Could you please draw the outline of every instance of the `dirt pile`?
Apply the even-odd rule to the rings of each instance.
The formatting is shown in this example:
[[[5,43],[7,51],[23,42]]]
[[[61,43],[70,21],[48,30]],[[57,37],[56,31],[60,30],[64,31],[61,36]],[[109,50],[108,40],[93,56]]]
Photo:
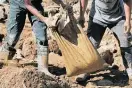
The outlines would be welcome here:
[[[120,55],[120,51],[116,40],[111,31],[107,30],[106,31],[102,41],[100,45],[100,47],[99,51],[102,52],[106,50],[109,50],[114,53],[113,58],[114,58],[114,62],[113,66],[116,65],[114,69],[120,67],[119,70],[113,70],[112,66],[111,69],[107,69],[107,70],[94,73],[91,74],[89,79],[85,82],[78,84],[75,81],[75,77],[68,77],[66,76],[65,65],[63,60],[63,56],[61,56],[57,54],[52,53],[53,52],[58,52],[59,49],[52,35],[48,29],[49,41],[49,45],[51,48],[50,50],[51,52],[49,55],[50,72],[60,77],[55,81],[47,76],[43,75],[45,74],[39,73],[37,72],[36,68],[37,67],[30,64],[26,64],[26,65],[30,65],[32,66],[27,67],[27,66],[21,68],[15,67],[8,67],[6,66],[0,69],[0,87],[5,88],[99,88],[97,87],[104,88],[131,88],[132,84],[132,82],[131,81],[129,86],[126,77],[127,79],[127,77],[122,70],[124,69],[123,65],[122,64],[122,59]],[[22,52],[23,57],[23,61],[24,63],[28,62],[36,60],[35,59],[36,51],[35,47],[36,47],[34,39],[34,34],[33,36],[31,25],[28,19],[26,19],[26,23],[23,31],[19,41],[17,44],[16,48],[20,48]],[[6,36],[6,30],[5,23],[7,19],[6,15],[8,15],[9,9],[9,5],[3,5],[5,6],[0,6],[0,20],[1,18],[0,22],[0,34],[2,34]],[[42,3],[45,5],[45,9],[49,14],[50,12],[49,17],[53,18],[53,17],[61,12],[60,10],[61,10],[59,6],[49,0],[44,0],[45,2],[48,1],[48,3]],[[79,15],[79,5],[78,0],[66,0],[73,6],[74,14],[75,18],[77,19]],[[85,14],[86,22],[88,19],[88,13]],[[87,21],[85,25],[84,31],[86,31],[87,27]],[[90,5],[89,3],[88,7],[88,11],[89,11]],[[113,52],[117,51],[116,52],[116,53]]]
[[[0,70],[0,84],[1,88],[70,88],[70,86],[64,81],[62,82],[61,80],[57,79],[50,78],[50,77],[42,73],[38,73],[35,69],[31,67],[29,68],[30,67],[26,68],[20,68],[10,67],[6,67]]]

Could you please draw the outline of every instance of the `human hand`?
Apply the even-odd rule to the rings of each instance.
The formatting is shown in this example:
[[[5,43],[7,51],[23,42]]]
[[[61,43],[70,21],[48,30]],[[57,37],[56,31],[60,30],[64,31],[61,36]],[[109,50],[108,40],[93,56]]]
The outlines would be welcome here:
[[[124,33],[126,33],[130,32],[131,28],[131,22],[127,22],[127,20],[124,24]]]
[[[43,16],[42,22],[44,22],[47,26],[49,23],[49,22],[48,18],[44,17]]]

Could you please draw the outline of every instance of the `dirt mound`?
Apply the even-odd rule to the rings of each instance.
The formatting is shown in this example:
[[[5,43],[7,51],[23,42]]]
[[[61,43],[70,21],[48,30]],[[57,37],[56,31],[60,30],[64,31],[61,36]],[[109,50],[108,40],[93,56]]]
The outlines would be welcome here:
[[[34,66],[27,67],[27,66],[23,68],[11,67],[5,67],[1,68],[2,65],[0,63],[0,88],[130,88],[132,87],[132,83],[131,81],[129,86],[126,81],[126,77],[127,78],[122,71],[123,70],[122,59],[120,55],[120,52],[119,47],[117,43],[117,41],[114,37],[112,32],[107,30],[106,31],[102,41],[100,45],[100,51],[103,52],[106,50],[109,50],[113,52],[116,50],[117,51],[113,56],[114,60],[114,64],[112,64],[112,65],[116,64],[119,68],[120,67],[119,71],[115,71],[115,70],[111,72],[109,71],[102,71],[98,73],[95,73],[91,74],[90,79],[87,79],[87,81],[79,84],[76,83],[74,77],[67,77],[66,74],[64,61],[63,56],[60,56],[56,54],[52,53],[49,54],[49,64],[55,66],[52,68],[50,68],[50,72],[58,76],[59,76],[59,78],[55,80],[54,80],[51,78],[42,73],[38,73]],[[19,41],[16,47],[16,48],[20,48],[24,57],[24,61],[22,62],[30,62],[29,60],[33,61],[36,55],[35,43],[33,38],[31,25],[29,21],[29,20],[26,19],[26,23],[23,31]],[[6,15],[7,15],[9,11],[9,6],[7,5],[3,5],[5,6],[0,6],[0,19],[2,18],[3,21],[0,21],[1,22],[0,25],[0,34],[4,34],[5,37],[6,35],[6,29],[5,25],[6,19]],[[80,0],[66,0],[73,6],[74,14],[76,18],[79,16],[79,3],[76,3]],[[58,52],[58,47],[55,41],[49,40],[49,48],[51,52]],[[53,0],[45,0],[43,1],[48,1],[50,5],[47,4],[46,2],[45,9],[46,12],[47,7],[50,6],[55,9],[53,9],[55,13],[59,13],[59,9],[57,9],[61,7],[55,6],[55,3],[51,2]],[[86,22],[88,19],[88,14],[86,14],[85,19],[86,17]],[[85,32],[87,28],[87,21],[86,23],[86,27],[84,28]],[[89,3],[88,7],[90,7],[91,4]],[[109,56],[108,59],[105,59],[109,61]],[[117,74],[113,74],[113,72],[115,73]],[[92,0],[90,0],[91,3]]]
[[[0,84],[1,88],[70,88],[67,83],[63,81],[63,82],[59,80],[51,78],[48,76],[42,73],[37,72],[35,69],[30,67],[31,68],[23,68],[25,69],[21,68],[11,67],[7,67],[5,68],[0,70]]]

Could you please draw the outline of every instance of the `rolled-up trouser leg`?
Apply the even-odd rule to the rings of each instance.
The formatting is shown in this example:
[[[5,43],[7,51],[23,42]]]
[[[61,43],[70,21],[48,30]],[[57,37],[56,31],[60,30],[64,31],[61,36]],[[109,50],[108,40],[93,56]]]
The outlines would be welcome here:
[[[37,59],[38,67],[38,71],[42,72],[51,77],[55,77],[48,71],[48,44],[47,35],[46,28],[47,30],[46,24],[40,21],[36,21],[38,20],[34,21],[33,25],[33,29],[36,36],[37,48]]]
[[[28,12],[28,16],[30,21],[32,24],[32,28],[34,33],[36,37],[36,39],[37,47],[44,46],[44,48],[48,47],[47,34],[47,26],[44,22],[40,21],[41,20],[37,18],[39,17],[34,16],[32,13]],[[43,15],[44,11],[44,10],[40,2],[31,2],[34,8],[36,8],[40,13],[41,14]],[[46,55],[48,53],[44,52],[42,53]],[[43,49],[46,50],[48,49]]]
[[[47,31],[46,33],[47,28],[46,24],[38,20],[35,20],[33,23],[33,27],[32,25],[34,33],[36,37],[37,49],[37,55],[38,69],[40,68],[44,68],[44,67],[48,68],[47,64],[48,66],[48,44],[47,35]]]
[[[48,52],[48,47],[47,46],[39,45],[37,47],[37,56],[38,70],[40,71],[44,69],[46,67],[48,70],[48,54],[47,50]]]
[[[47,30],[46,32],[47,28],[46,24],[40,21],[37,20],[33,22],[33,30],[36,37],[37,49],[39,55],[44,55],[48,54],[48,50],[47,52],[48,48],[47,50],[48,46],[47,34]],[[38,50],[41,49],[41,52]]]

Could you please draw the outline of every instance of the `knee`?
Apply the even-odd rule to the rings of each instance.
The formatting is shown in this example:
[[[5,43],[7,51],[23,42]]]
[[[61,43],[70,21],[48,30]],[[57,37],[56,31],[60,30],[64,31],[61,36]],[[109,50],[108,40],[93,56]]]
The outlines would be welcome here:
[[[46,30],[47,28],[47,27],[46,23],[45,23],[41,21],[34,21],[33,24],[33,30]]]
[[[37,42],[41,44],[43,45],[47,45],[47,32],[46,28],[47,30],[47,25],[44,23],[40,21],[37,21],[33,23],[33,30],[36,37]],[[44,44],[42,44],[42,43],[43,43]]]
[[[126,33],[128,34],[123,34],[119,35],[119,39],[120,47],[131,47],[132,36],[131,33]]]

